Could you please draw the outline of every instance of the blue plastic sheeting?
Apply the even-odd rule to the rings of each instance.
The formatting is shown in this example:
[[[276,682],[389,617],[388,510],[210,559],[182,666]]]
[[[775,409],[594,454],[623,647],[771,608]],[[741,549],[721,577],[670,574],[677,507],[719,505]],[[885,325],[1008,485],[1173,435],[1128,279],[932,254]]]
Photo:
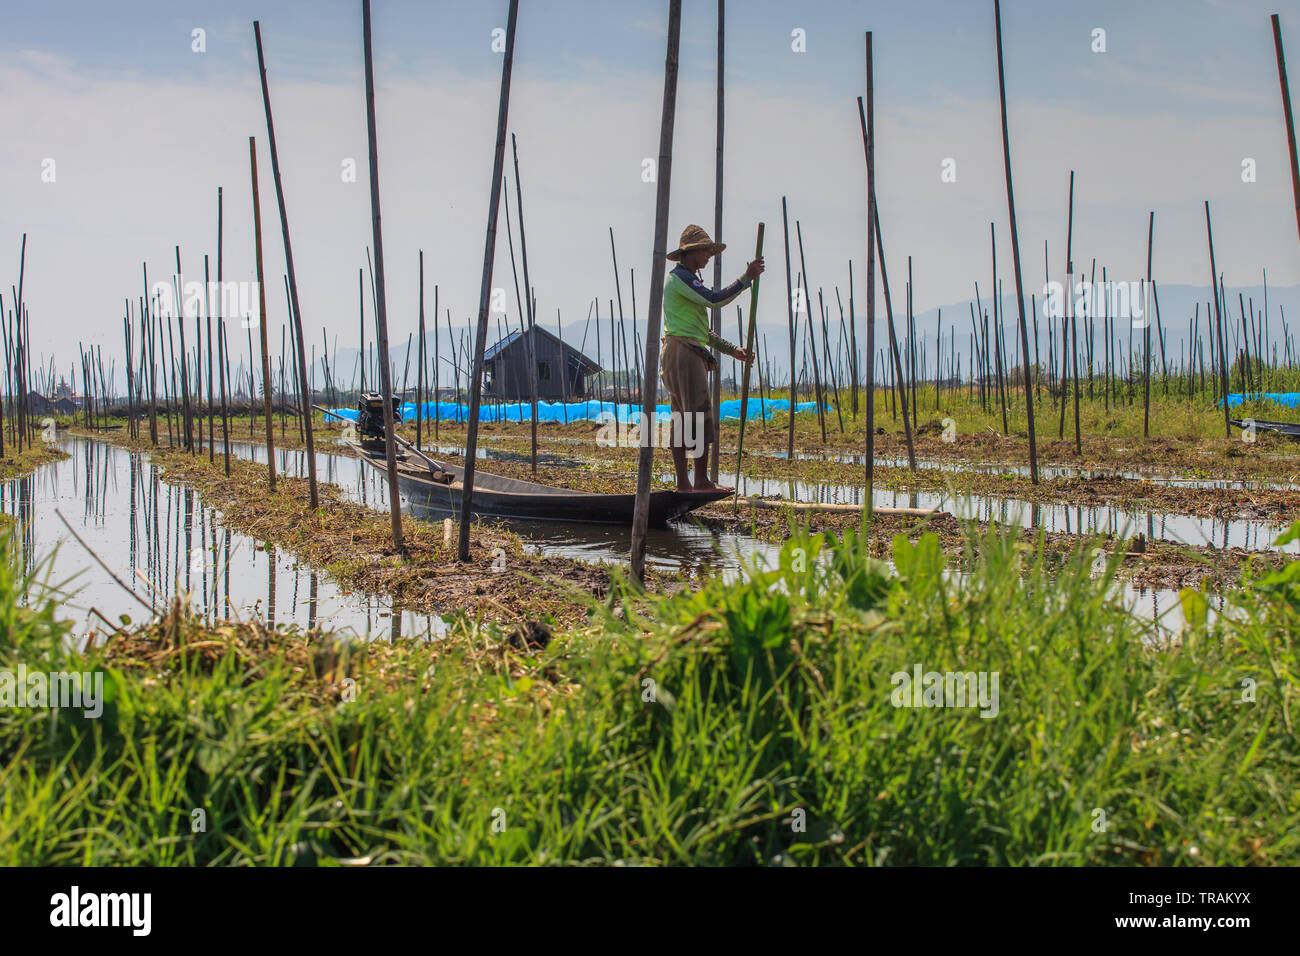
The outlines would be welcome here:
[[[1267,401],[1272,402],[1280,406],[1293,409],[1300,405],[1300,392],[1287,392],[1283,393],[1251,393],[1244,396],[1240,393],[1229,393],[1227,399],[1229,407],[1243,404],[1243,400],[1256,401]]]
[[[642,406],[619,403],[591,401],[575,403],[554,403],[538,401],[538,422],[604,421],[616,417],[621,423],[636,424],[640,419]],[[530,403],[480,406],[480,422],[531,421]],[[425,402],[422,414],[425,419],[432,420],[435,416],[443,420],[460,422],[468,420],[468,406],[447,402]],[[760,400],[756,397],[747,402],[746,419],[754,420],[788,410],[790,402],[783,399]],[[740,419],[740,399],[721,402],[720,420],[733,421]],[[403,421],[413,421],[417,412],[415,403],[404,403],[400,414]],[[356,422],[357,409],[331,409],[332,415]],[[670,421],[670,406],[660,404],[656,409],[656,420]],[[815,402],[796,403],[796,414],[816,411]],[[828,404],[823,410],[831,410]]]

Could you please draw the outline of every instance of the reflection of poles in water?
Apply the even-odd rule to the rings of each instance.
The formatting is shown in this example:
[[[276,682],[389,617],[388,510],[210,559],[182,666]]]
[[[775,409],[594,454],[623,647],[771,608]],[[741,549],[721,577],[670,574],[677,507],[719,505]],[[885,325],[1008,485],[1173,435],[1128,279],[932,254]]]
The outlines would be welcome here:
[[[172,519],[173,487],[169,485],[164,488],[166,499],[166,515],[163,533],[163,559],[160,566],[159,581],[160,591],[165,600],[169,597],[177,584],[178,580],[172,560]]]
[[[133,578],[137,565],[136,547],[137,543],[137,490],[139,462],[138,456],[131,455],[128,463],[129,481],[128,526],[128,553],[129,571]]]
[[[218,568],[219,564],[218,551],[218,541],[215,509],[208,509],[209,518],[208,525],[211,543],[210,551],[212,558],[211,569],[212,573],[211,592],[210,601],[205,597],[205,602],[210,609],[213,621],[219,616],[218,600],[219,588]]]
[[[268,542],[265,549],[268,565],[268,590],[267,623],[269,628],[273,630],[275,626],[276,596],[276,555],[275,546]]]
[[[185,507],[184,511],[185,549],[185,589],[187,593],[192,592],[193,548],[192,523],[193,519],[193,492],[191,486],[185,485],[183,493]]]
[[[151,605],[155,601],[154,596],[158,590],[159,565],[161,550],[161,543],[159,535],[159,522],[160,508],[158,499],[159,487],[159,480],[156,468],[151,468],[150,506],[149,511],[151,516],[150,527],[150,555],[148,565],[149,582],[151,586]]]
[[[224,608],[222,610],[222,617],[231,609],[230,588],[230,531],[227,527],[223,532],[224,544],[224,574],[225,596]]]
[[[24,563],[25,574],[30,575],[35,570],[35,538],[34,534],[35,514],[34,475],[28,475],[18,481],[19,519],[23,528],[23,549],[25,558]]]
[[[318,573],[313,570],[310,574],[308,611],[308,624],[307,628],[309,633],[315,630],[316,626],[317,601],[318,587]]]
[[[219,314],[218,321],[219,350],[220,354],[219,369],[221,376],[221,400],[223,423],[224,468],[226,477],[230,476],[229,420],[227,399],[228,385],[230,381],[230,356],[224,321]],[[219,269],[218,285],[220,283],[220,267]]]
[[[200,501],[197,517],[199,531],[201,563],[201,573],[199,578],[200,592],[202,596],[201,612],[207,621],[209,613],[209,604],[207,596],[208,572],[208,556],[210,552],[207,546],[207,527],[204,521],[205,509]],[[201,430],[202,418],[201,413],[198,417],[198,423]]]

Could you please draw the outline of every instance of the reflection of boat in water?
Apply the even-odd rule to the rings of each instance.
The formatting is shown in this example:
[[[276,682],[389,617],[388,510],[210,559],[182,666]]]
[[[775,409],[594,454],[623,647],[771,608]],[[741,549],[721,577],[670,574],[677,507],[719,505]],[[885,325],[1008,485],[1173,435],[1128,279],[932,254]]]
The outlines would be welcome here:
[[[574,491],[486,473],[475,468],[472,513],[479,516],[575,523],[590,523],[632,526],[636,494],[606,494]],[[409,456],[399,449],[397,456],[397,474],[399,490],[407,499],[413,514],[418,518],[460,513],[463,489],[463,471],[461,467],[439,463],[444,480],[439,481],[432,467],[414,455]],[[708,503],[730,497],[730,491],[689,493],[662,490],[651,492],[649,499],[649,525],[659,527]],[[387,463],[382,442],[350,442],[364,461],[386,476]]]

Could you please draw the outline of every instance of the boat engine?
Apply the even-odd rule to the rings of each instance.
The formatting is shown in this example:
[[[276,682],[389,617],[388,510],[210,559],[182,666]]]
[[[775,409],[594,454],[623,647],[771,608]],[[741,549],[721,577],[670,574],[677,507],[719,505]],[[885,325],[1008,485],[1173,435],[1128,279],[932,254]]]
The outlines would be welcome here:
[[[361,441],[384,441],[385,432],[383,397],[377,393],[361,393],[359,404],[359,413],[357,421],[357,429]],[[400,421],[400,403],[398,397],[393,397],[393,419],[395,423]]]

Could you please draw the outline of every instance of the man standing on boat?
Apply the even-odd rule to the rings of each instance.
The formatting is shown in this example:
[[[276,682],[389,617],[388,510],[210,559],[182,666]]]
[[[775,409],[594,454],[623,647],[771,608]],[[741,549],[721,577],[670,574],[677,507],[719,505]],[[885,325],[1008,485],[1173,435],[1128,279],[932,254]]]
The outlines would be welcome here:
[[[705,230],[697,225],[688,225],[681,235],[678,249],[668,253],[667,259],[678,263],[666,280],[663,299],[664,343],[660,366],[661,376],[670,396],[672,435],[670,444],[678,492],[718,490],[707,474],[708,446],[718,440],[711,407],[708,372],[718,370],[711,348],[747,363],[753,360],[747,351],[715,335],[709,327],[708,310],[725,306],[742,293],[766,269],[761,256],[749,263],[743,276],[722,290],[710,290],[698,275],[711,258],[725,249],[725,243],[712,241]],[[695,460],[695,481],[691,482],[687,463],[688,451]]]

